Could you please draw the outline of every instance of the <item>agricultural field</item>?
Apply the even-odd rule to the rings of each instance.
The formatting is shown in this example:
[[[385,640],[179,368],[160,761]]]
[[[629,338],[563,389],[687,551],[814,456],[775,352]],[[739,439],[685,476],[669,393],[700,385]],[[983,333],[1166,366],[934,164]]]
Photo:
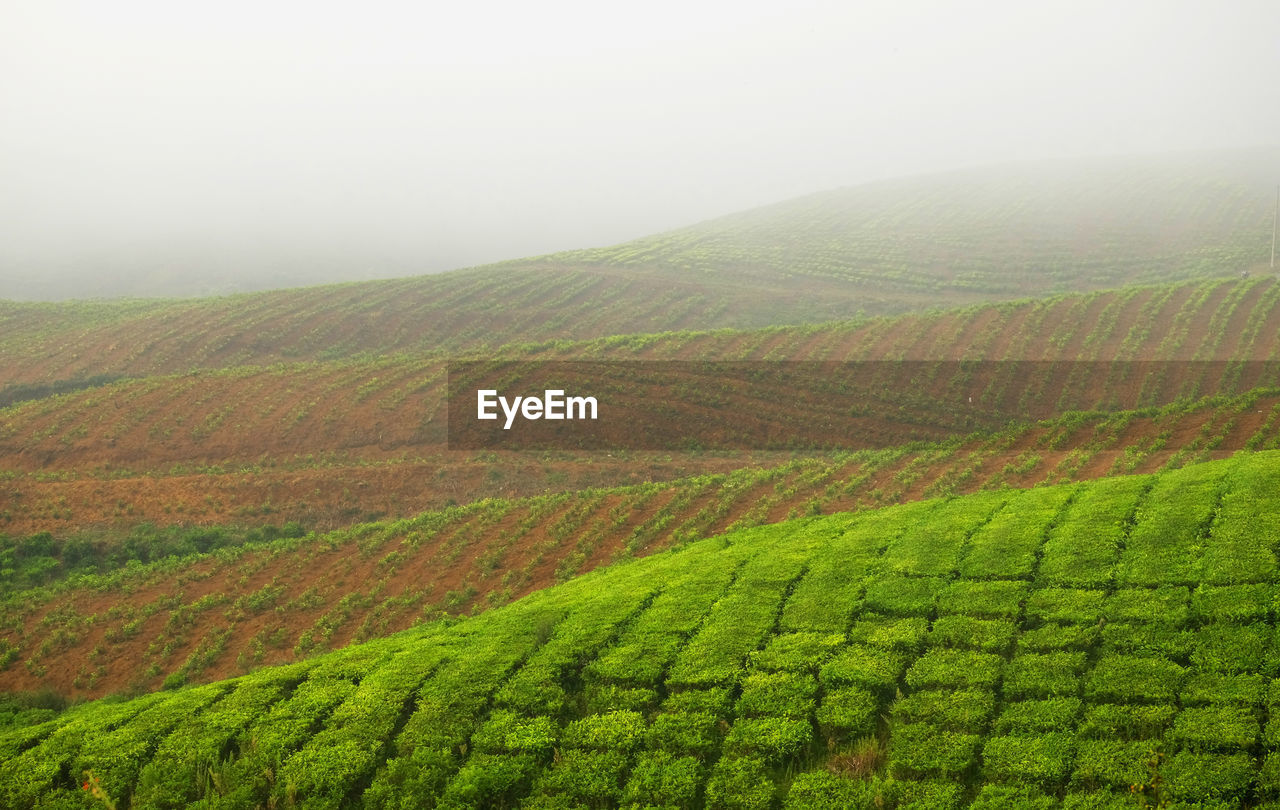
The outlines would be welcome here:
[[[440,354],[527,342],[663,332],[814,323],[1063,293],[1229,276],[1263,268],[1267,259],[1272,186],[1258,181],[1277,161],[1272,151],[1204,155],[1200,160],[1096,161],[973,171],[877,183],[810,196],[608,248],[569,252],[437,275],[205,299],[74,302],[54,304],[0,303],[0,389],[15,382],[56,388],[94,379],[132,377],[209,368],[410,353]]]
[[[690,808],[694,810],[1280,808],[1280,280],[1266,270],[1273,187],[1257,180],[1278,155],[1266,151],[978,169],[829,191],[630,242],[430,276],[201,299],[0,303],[0,808]],[[451,389],[535,389],[543,365],[569,361],[605,391],[647,391],[666,422],[629,409],[603,431],[608,449],[464,449],[447,408]],[[743,380],[707,376],[712,363],[758,363]],[[708,425],[705,444],[665,425]]]
[[[14,706],[0,735],[0,799],[6,807],[437,807],[980,808],[1273,807],[1280,797],[1276,591],[1280,525],[1280,455],[1261,451],[1152,474],[1027,489],[1007,489],[742,529],[587,573],[471,618],[424,619],[406,631],[298,662],[196,687],[174,679],[159,693],[67,707]]]
[[[441,359],[397,355],[384,358],[235,367],[116,381],[59,393],[28,384],[10,384],[11,403],[0,412],[0,532],[11,534],[129,527],[141,523],[278,523],[291,520],[326,529],[489,497],[511,498],[775,466],[795,455],[772,453],[461,453],[445,448],[445,364]],[[701,358],[822,362],[868,361],[885,384],[862,411],[828,414],[875,449],[993,432],[1078,410],[1155,407],[1280,383],[1280,283],[1262,278],[1132,288],[857,322],[744,331],[686,332],[516,346],[500,352],[505,359],[695,361]],[[974,359],[1012,361],[975,383],[956,362]],[[765,410],[775,404],[730,398],[716,404],[726,411]],[[1160,376],[1142,363],[1160,360]]]
[[[65,695],[92,696],[159,688],[168,678],[201,681],[243,673],[266,663],[281,663],[409,627],[424,615],[475,613],[616,561],[639,557],[708,536],[805,516],[867,509],[931,498],[1169,470],[1242,452],[1280,448],[1280,390],[1135,412],[1077,414],[996,434],[882,450],[793,459],[669,480],[517,498],[497,497],[329,531],[313,531],[287,500],[246,530],[243,518],[216,523],[218,512],[197,502],[162,528],[148,523],[112,531],[13,534],[0,545],[0,643],[11,664],[0,671],[0,688],[21,692],[50,687]],[[367,487],[411,495],[413,483],[393,484],[406,471],[391,465]],[[66,503],[90,501],[75,488],[110,483],[72,481],[55,490]],[[258,490],[231,478],[246,500]],[[316,498],[310,483],[296,497]]]

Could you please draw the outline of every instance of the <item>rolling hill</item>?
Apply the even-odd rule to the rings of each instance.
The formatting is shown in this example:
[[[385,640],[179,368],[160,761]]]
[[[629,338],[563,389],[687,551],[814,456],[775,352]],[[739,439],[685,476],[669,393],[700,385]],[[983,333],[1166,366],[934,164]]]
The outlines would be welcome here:
[[[412,352],[443,354],[531,341],[594,338],[621,334],[798,324],[1129,285],[1237,275],[1266,262],[1273,178],[1280,155],[1260,150],[1158,159],[1105,160],[995,168],[885,182],[814,195],[609,248],[568,252],[438,275],[203,299],[0,304],[0,388],[17,383],[53,384],[105,376],[139,376],[209,368]]]
[[[155,690],[171,675],[196,680],[227,676],[407,628],[425,616],[482,610],[607,564],[728,531],[809,515],[870,508],[933,497],[1173,469],[1203,460],[1280,447],[1280,392],[1273,390],[1140,412],[1077,414],[1003,433],[933,444],[754,465],[669,481],[581,490],[519,499],[497,498],[324,532],[231,529],[213,526],[226,499],[259,497],[269,481],[280,510],[255,522],[274,524],[314,509],[279,496],[282,491],[308,503],[346,504],[334,481],[292,473],[252,483],[234,475],[196,485],[181,477],[145,482],[148,505],[167,504],[184,527],[161,532],[151,528],[19,537],[1,544],[0,654],[13,664],[0,671],[0,688],[12,691],[52,688],[63,694],[98,696],[124,690]],[[367,487],[369,503],[414,504],[429,480],[420,466],[367,469],[342,485]],[[75,481],[50,484],[37,508],[116,510],[107,493],[123,495],[132,482]]]
[[[334,528],[381,516],[404,517],[452,503],[663,480],[748,466],[775,466],[791,456],[760,452],[480,453],[447,450],[444,411],[445,365],[441,359],[399,355],[384,358],[238,367],[125,380],[56,395],[33,387],[7,389],[36,398],[0,408],[0,533],[72,532],[93,527],[203,522],[255,524],[297,520],[312,528]],[[873,361],[881,389],[860,413],[831,414],[872,448],[959,436],[1047,419],[1071,410],[1150,407],[1280,383],[1280,283],[1255,277],[1142,287],[988,305],[952,311],[804,327],[674,333],[514,346],[500,353],[504,358],[673,361],[734,360]],[[1034,362],[997,367],[980,385],[948,361],[975,359]],[[739,397],[718,403],[723,412],[767,412],[777,403]]]
[[[597,571],[474,618],[429,622],[392,637],[244,677],[120,701],[91,702],[65,711],[23,708],[20,726],[0,733],[0,793],[6,807],[93,806],[96,797],[128,807],[466,807],[923,808],[1126,808],[1181,802],[1180,807],[1260,807],[1279,796],[1275,626],[1280,460],[1272,451],[1156,474],[1029,490],[1005,490],[744,530]]]

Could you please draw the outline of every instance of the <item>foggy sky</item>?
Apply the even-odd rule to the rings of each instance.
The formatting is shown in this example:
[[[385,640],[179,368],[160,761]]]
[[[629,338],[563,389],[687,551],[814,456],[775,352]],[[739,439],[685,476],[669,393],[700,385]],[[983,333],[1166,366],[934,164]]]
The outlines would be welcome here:
[[[199,292],[428,272],[557,250],[608,244],[801,194],[880,178],[1013,160],[1250,146],[1280,142],[1280,8],[1274,0],[1095,2],[842,2],[606,3],[220,2],[4,0],[0,4],[0,297]]]

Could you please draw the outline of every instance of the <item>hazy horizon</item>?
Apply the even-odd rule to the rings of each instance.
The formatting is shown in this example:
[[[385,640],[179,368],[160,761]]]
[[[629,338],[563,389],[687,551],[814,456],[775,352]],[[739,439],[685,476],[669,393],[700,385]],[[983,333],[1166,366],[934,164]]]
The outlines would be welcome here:
[[[611,244],[805,194],[884,179],[1007,162],[1244,148],[1280,144],[1279,7],[1266,2],[984,4],[979,15],[939,3],[698,5],[659,3],[626,12],[585,3],[431,9],[400,2],[362,6],[358,17],[336,4],[227,4],[200,10],[153,2],[22,2],[0,14],[0,299],[199,294],[432,272],[561,250]]]

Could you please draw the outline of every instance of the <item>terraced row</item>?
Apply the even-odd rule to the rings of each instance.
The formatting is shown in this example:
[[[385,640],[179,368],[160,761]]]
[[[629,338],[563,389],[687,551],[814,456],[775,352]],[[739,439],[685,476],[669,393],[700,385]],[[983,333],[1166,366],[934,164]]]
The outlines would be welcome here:
[[[730,808],[1122,808],[1163,801],[1201,802],[1200,807],[1268,806],[1280,796],[1280,645],[1275,614],[1280,517],[1280,457],[1263,452],[1162,474],[1024,491],[1007,491],[762,527],[596,572],[471,619],[433,623],[387,639],[243,678],[124,702],[92,703],[0,733],[0,793],[7,807],[89,806],[78,783],[132,807],[238,807],[291,802],[304,807],[644,806]]]

